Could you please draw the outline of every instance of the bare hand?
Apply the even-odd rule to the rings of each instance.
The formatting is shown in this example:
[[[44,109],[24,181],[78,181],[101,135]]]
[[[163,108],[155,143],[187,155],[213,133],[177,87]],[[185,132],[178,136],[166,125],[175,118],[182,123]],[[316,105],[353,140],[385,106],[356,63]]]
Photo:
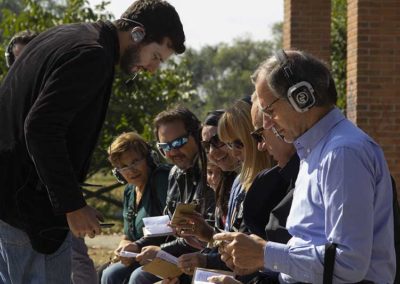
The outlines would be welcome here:
[[[122,240],[121,240],[117,248],[114,252],[115,255],[119,255],[120,251],[124,250],[125,251],[124,247],[132,247],[131,243],[132,244],[137,245],[133,243],[129,240],[124,239]],[[128,250],[131,251],[133,250]]]
[[[225,275],[223,276],[211,276],[206,280],[212,283],[232,284],[241,284],[243,283],[239,281],[234,279],[234,278]]]
[[[208,242],[211,240],[214,233],[213,227],[208,224],[200,213],[196,212],[195,213],[183,214],[182,217],[185,221],[180,223],[176,226],[176,231],[182,236],[194,236],[202,241]]]
[[[193,275],[195,267],[206,267],[206,263],[207,261],[206,256],[198,252],[194,252],[196,253],[192,253],[181,255],[178,259],[178,266],[184,273],[189,275]]]
[[[140,250],[136,243],[124,240],[122,240],[119,247],[114,253],[120,257],[119,258],[120,260],[123,265],[128,266],[132,264],[135,260],[135,258],[122,257],[118,255],[120,251],[126,251],[138,253],[140,252]],[[120,245],[124,243],[126,244],[121,246]]]
[[[140,254],[136,256],[136,260],[142,265],[144,265],[148,263],[154,259],[159,251],[161,250],[161,248],[157,246],[146,246],[148,247],[143,247]]]
[[[230,243],[220,247],[219,250],[221,254],[221,258],[227,265],[232,263],[238,269],[246,269],[255,271],[264,268],[264,253],[265,247],[267,242],[261,238],[255,235],[248,235],[241,233],[221,233],[214,235],[214,240],[226,241]]]
[[[99,220],[103,221],[102,214],[92,207],[87,205],[80,209],[67,213],[66,214],[67,221],[70,229],[75,236],[83,238],[87,235],[92,238],[101,233],[101,229],[99,224]]]

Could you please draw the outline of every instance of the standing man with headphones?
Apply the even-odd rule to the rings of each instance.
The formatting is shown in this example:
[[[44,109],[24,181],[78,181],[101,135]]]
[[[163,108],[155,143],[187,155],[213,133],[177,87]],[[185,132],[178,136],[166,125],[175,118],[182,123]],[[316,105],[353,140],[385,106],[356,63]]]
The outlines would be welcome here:
[[[0,88],[0,279],[7,283],[70,283],[71,255],[69,231],[78,237],[93,237],[101,232],[99,221],[103,218],[94,208],[87,206],[80,187],[86,178],[91,158],[103,123],[110,98],[115,69],[117,63],[123,71],[134,76],[137,72],[144,70],[154,73],[162,63],[175,53],[179,54],[185,51],[185,37],[181,21],[174,7],[162,0],[138,0],[131,5],[116,22],[102,21],[58,26],[43,32],[33,39],[10,69]]]
[[[259,269],[277,272],[276,278],[267,283],[294,283],[298,282],[315,283],[371,283],[394,283],[396,267],[394,240],[392,196],[392,186],[389,171],[382,150],[375,141],[344,117],[341,111],[336,107],[337,94],[333,79],[328,69],[321,61],[306,53],[298,51],[281,51],[260,65],[254,76],[255,88],[263,114],[263,128],[268,129],[275,128],[276,132],[289,143],[293,143],[301,160],[299,172],[293,195],[293,203],[285,226],[293,237],[285,245],[242,234],[217,234],[214,239],[229,241],[229,245],[222,249],[224,262],[237,269]]]

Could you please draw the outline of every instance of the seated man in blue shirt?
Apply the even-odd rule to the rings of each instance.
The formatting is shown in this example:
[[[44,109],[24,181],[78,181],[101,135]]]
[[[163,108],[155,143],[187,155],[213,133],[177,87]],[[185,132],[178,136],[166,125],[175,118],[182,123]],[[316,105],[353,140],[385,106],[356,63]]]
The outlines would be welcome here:
[[[238,233],[222,233],[213,237],[217,240],[223,240],[231,242],[222,249],[223,259],[229,265],[238,269],[265,269],[279,272],[279,283],[292,283],[296,282],[323,283],[325,243],[337,243],[333,274],[333,283],[351,283],[363,281],[370,281],[376,283],[393,283],[396,269],[394,242],[392,200],[392,186],[389,171],[382,150],[375,141],[344,117],[340,110],[335,107],[337,96],[335,85],[329,70],[321,61],[306,53],[297,51],[281,51],[260,65],[254,76],[255,87],[264,116],[263,126],[267,129],[273,127],[289,143],[293,143],[301,160],[291,209],[286,226],[292,237],[287,244],[265,241],[255,236],[248,236]]]

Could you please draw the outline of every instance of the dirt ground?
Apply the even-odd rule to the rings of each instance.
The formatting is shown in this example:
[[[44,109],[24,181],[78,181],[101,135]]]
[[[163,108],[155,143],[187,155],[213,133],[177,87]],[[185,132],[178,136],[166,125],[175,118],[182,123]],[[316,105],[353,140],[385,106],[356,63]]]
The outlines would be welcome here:
[[[123,236],[116,234],[105,234],[103,235],[99,235],[92,239],[87,237],[85,238],[85,242],[88,247],[88,251],[89,255],[93,260],[96,267],[100,266],[109,260],[113,255],[113,252],[117,247],[119,243]]]

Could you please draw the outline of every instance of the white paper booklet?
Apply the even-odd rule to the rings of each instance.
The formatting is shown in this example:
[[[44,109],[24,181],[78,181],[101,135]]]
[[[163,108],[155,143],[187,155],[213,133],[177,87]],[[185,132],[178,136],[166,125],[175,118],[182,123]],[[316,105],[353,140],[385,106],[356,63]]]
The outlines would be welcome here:
[[[160,258],[161,259],[165,260],[176,265],[178,264],[178,258],[177,258],[174,256],[162,250],[159,250],[157,253],[156,257]]]
[[[219,270],[215,270],[199,268],[196,268],[196,269],[193,276],[192,283],[195,284],[203,284],[210,283],[212,282],[208,282],[207,279],[212,276],[224,276],[224,275],[229,277],[234,278],[234,274],[232,272]]]
[[[132,258],[137,258],[135,257],[139,254],[137,253],[126,251],[120,251],[119,255],[123,257]]]
[[[165,236],[173,234],[173,232],[172,228],[168,226],[170,219],[168,215],[162,215],[164,216],[148,217],[143,218],[143,222],[145,226],[144,225],[143,230],[144,236],[149,237]]]

